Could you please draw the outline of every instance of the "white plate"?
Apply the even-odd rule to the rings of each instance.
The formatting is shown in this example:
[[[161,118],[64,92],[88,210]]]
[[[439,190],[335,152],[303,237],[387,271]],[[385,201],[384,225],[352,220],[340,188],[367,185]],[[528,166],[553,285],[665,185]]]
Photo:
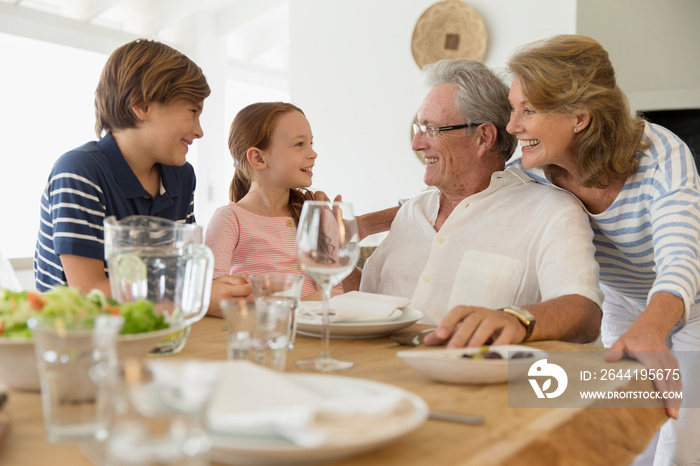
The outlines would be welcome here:
[[[399,317],[389,320],[363,321],[334,323],[330,322],[330,334],[331,338],[374,338],[386,336],[396,331],[409,326],[421,319],[423,315],[422,311],[409,307],[404,307]],[[323,326],[319,323],[303,322],[300,318],[297,321],[297,333],[308,336],[319,337]]]
[[[220,463],[247,465],[285,465],[298,464],[305,465],[335,461],[379,448],[410,432],[419,426],[427,419],[428,407],[420,397],[408,391],[386,384],[352,377],[310,374],[287,374],[291,379],[308,389],[313,390],[324,396],[346,396],[399,395],[408,401],[406,409],[380,419],[373,417],[367,421],[366,427],[362,429],[350,440],[314,448],[303,448],[279,437],[236,436],[210,432],[212,442],[211,459]]]
[[[396,354],[407,364],[416,370],[436,381],[459,384],[487,384],[507,382],[510,376],[511,380],[526,375],[529,368],[533,363],[548,356],[546,352],[535,348],[519,345],[503,345],[501,346],[490,346],[489,350],[501,355],[504,359],[476,359],[463,357],[464,354],[472,354],[480,352],[480,348],[445,349],[400,351]],[[532,353],[532,357],[513,359],[508,359],[509,353],[520,351]]]

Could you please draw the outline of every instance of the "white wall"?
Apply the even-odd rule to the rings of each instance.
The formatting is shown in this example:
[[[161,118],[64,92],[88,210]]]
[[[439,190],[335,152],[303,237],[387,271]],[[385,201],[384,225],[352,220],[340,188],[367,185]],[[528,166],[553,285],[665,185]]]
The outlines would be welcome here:
[[[363,213],[396,205],[397,199],[414,196],[423,189],[423,166],[410,147],[411,123],[426,91],[411,52],[411,39],[416,21],[434,0],[295,0],[291,2],[290,90],[293,102],[304,110],[311,124],[319,157],[314,170],[314,187],[330,194],[340,193],[355,206],[356,213]],[[555,34],[576,32],[576,0],[469,0],[469,4],[479,12],[487,26],[488,42],[484,63],[494,68],[503,68],[507,59],[518,45]]]
[[[605,47],[616,70],[618,83],[627,95],[634,110],[658,110],[692,108],[700,108],[700,26],[700,0],[579,0],[577,32],[593,37]]]

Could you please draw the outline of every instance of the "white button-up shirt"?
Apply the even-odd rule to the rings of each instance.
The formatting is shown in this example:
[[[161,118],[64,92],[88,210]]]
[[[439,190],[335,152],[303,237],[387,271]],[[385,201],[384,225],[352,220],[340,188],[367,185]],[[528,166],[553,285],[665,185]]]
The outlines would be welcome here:
[[[598,266],[594,258],[593,236],[588,218],[579,202],[572,195],[535,183],[518,168],[509,168],[504,171],[493,173],[489,188],[465,199],[457,205],[438,232],[433,228],[439,207],[440,192],[433,188],[406,202],[399,211],[388,234],[365,264],[360,287],[362,291],[407,297],[411,300],[411,306],[425,312],[421,323],[437,325],[450,309],[457,305],[470,305],[496,309],[512,305],[528,305],[575,293],[602,305],[603,296],[598,284]]]

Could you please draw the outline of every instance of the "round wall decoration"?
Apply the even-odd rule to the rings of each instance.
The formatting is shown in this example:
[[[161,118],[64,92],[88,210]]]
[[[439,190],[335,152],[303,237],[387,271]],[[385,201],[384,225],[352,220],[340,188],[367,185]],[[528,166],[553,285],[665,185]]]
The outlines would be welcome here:
[[[413,34],[411,48],[414,59],[420,68],[426,65],[445,58],[472,58],[481,61],[485,54],[487,42],[487,33],[484,21],[475,9],[463,1],[457,0],[444,0],[432,5],[421,15],[416,24]]]

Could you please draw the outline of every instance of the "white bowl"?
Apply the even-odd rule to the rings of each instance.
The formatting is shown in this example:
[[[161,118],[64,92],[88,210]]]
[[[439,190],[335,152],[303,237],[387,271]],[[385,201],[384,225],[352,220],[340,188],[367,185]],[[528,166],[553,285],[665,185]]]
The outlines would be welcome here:
[[[465,357],[462,355],[479,353],[481,348],[439,349],[411,350],[398,352],[397,356],[410,366],[430,378],[440,382],[459,384],[487,384],[507,382],[526,375],[530,366],[537,361],[548,357],[546,352],[535,348],[519,345],[501,345],[488,347],[490,351],[500,354],[503,359],[477,359]],[[509,357],[509,353],[520,352],[532,353],[532,357],[513,359]]]
[[[34,344],[32,340],[14,340],[0,338],[0,380],[15,390],[40,391],[40,386],[35,357]],[[117,349],[119,360],[129,358],[143,358],[161,341],[176,332],[184,328],[185,324],[179,324],[165,329],[136,334],[122,335],[118,336]]]

